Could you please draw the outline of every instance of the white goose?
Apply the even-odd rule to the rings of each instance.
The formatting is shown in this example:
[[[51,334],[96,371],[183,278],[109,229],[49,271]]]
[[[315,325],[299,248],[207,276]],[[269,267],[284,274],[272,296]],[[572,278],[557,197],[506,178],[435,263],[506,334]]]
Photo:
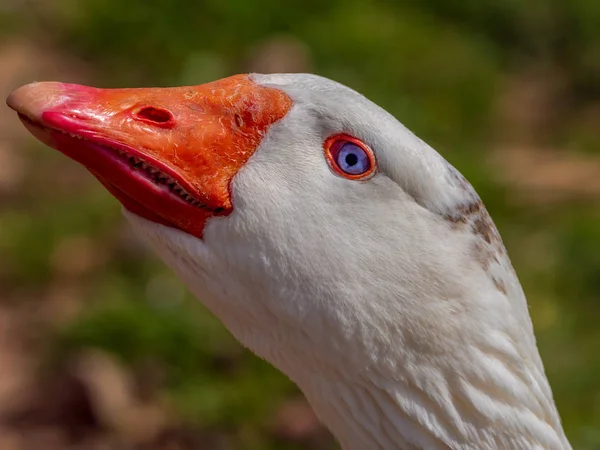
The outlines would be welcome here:
[[[16,90],[7,101],[37,138],[85,165],[124,206],[124,213],[136,230],[242,344],[273,364],[297,383],[318,415],[346,450],[407,449],[571,449],[565,436],[537,348],[526,300],[493,222],[471,185],[443,158],[382,109],[349,88],[318,76],[302,74],[240,75],[199,86],[172,88],[103,90],[61,83],[34,83]]]

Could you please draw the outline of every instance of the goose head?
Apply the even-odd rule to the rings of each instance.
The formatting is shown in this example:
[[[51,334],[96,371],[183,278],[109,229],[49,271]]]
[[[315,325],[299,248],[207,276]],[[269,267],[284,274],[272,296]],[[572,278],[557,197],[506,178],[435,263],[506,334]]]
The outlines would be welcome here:
[[[352,89],[318,76],[305,74],[239,75],[195,87],[105,90],[58,83],[36,83],[19,88],[7,100],[29,130],[39,139],[86,166],[122,204],[125,216],[139,234],[242,344],[289,376],[301,389],[319,417],[346,449],[569,449],[538,352],[526,300],[496,228],[476,192],[452,165],[385,111]]]

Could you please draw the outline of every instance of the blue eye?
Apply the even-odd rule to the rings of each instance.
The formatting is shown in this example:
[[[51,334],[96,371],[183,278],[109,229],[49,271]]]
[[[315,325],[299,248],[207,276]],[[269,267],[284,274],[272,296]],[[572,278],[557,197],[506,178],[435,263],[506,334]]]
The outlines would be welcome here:
[[[352,180],[362,180],[367,178],[375,172],[376,166],[376,161],[373,153],[369,147],[360,140],[349,135],[343,133],[334,135],[326,139],[323,146],[325,151],[325,157],[331,169],[340,176]]]
[[[345,142],[339,149],[335,160],[340,170],[350,175],[361,175],[370,170],[371,166],[371,159],[365,150],[358,145],[351,142]]]

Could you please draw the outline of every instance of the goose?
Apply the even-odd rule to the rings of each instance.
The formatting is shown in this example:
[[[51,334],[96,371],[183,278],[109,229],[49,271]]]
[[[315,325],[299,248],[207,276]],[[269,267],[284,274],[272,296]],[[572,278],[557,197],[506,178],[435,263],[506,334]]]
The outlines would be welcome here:
[[[570,449],[537,346],[527,301],[498,232],[479,196],[465,178],[444,158],[383,109],[349,87],[313,74],[242,74],[195,86],[159,88],[103,89],[57,82],[38,82],[19,87],[6,100],[32,135],[86,167],[122,205],[124,215],[138,234],[244,346],[279,369],[298,385],[317,415],[345,450],[410,449]]]

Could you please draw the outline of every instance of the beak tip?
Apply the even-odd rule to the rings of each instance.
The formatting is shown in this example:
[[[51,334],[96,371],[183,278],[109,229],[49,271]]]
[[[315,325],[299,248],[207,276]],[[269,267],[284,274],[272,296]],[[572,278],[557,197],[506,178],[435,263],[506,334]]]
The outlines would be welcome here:
[[[6,100],[8,107],[19,113],[33,119],[39,118],[43,112],[63,102],[63,96],[64,92],[63,83],[55,82],[34,82],[18,88],[9,95]]]

